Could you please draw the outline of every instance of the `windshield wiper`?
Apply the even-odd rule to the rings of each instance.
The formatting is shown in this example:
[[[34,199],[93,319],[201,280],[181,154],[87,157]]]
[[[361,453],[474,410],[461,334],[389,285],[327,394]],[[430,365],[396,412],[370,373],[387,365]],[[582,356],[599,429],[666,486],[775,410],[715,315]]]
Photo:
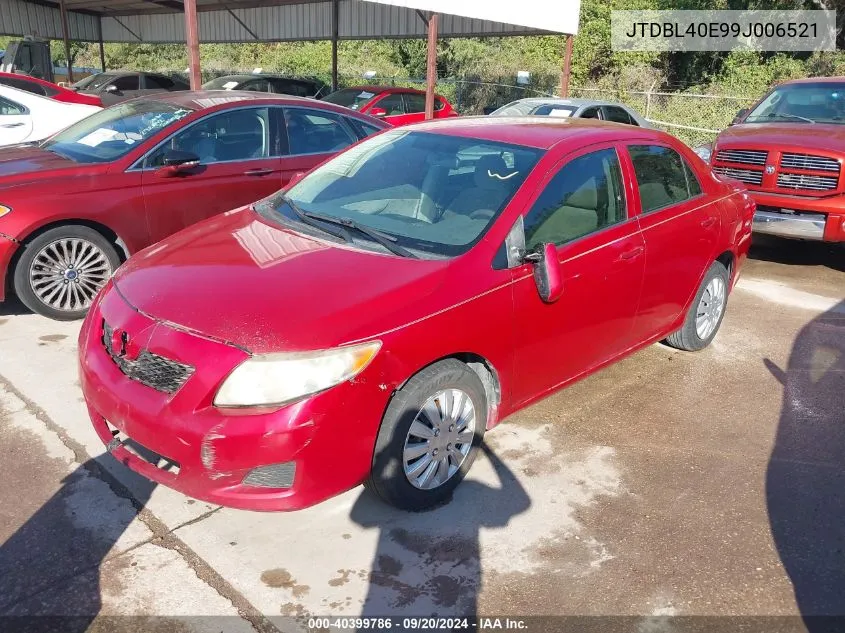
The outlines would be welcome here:
[[[377,230],[358,223],[348,218],[341,218],[304,211],[303,214],[307,218],[341,226],[348,229],[354,229],[378,243],[394,254],[404,257],[413,258],[419,258],[408,250],[396,243],[397,238]]]
[[[811,123],[816,123],[816,121],[812,119],[798,115],[787,113],[770,113],[772,114],[761,115],[760,118],[773,118],[778,117],[799,119]]]
[[[300,221],[307,225],[317,229],[322,232],[347,242],[349,241],[348,237],[342,233],[331,230],[328,229],[312,219],[312,214],[303,211],[287,196],[281,193],[281,199],[289,206]]]

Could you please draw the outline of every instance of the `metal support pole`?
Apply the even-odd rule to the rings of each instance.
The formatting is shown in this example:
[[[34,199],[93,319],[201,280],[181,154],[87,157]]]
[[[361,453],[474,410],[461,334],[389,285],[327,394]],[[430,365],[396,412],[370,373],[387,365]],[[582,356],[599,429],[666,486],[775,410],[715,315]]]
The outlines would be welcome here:
[[[184,0],[184,6],[186,37],[189,55],[190,86],[191,90],[199,90],[202,84],[200,62],[199,39],[196,4],[196,0]]]
[[[560,81],[560,97],[568,97],[571,69],[571,63],[573,40],[573,35],[567,35],[566,42],[563,66]]]
[[[62,29],[62,33],[66,59],[67,69],[68,84],[74,83],[69,34],[69,29],[65,0],[60,0],[60,10]]]
[[[338,48],[339,26],[339,0],[332,0],[332,38],[331,42],[332,46],[331,54],[332,60],[331,78],[332,86],[332,91],[338,91]]]
[[[99,53],[101,69],[104,73],[106,70],[105,58],[103,37],[102,30],[102,18],[98,18],[98,33]]]
[[[434,104],[437,69],[436,67],[437,55],[438,21],[439,17],[437,13],[432,13],[428,20],[427,64],[425,114],[426,120],[434,118]]]

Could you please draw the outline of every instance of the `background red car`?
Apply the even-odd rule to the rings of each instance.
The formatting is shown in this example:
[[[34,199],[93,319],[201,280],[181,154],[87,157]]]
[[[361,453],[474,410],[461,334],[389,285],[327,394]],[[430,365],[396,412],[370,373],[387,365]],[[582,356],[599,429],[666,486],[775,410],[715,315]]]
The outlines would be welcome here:
[[[383,119],[395,126],[423,121],[425,117],[425,92],[411,88],[370,86],[362,86],[339,90],[325,97],[324,101],[336,104]],[[444,97],[437,95],[435,99],[435,107],[434,118],[439,119],[459,116]]]
[[[379,134],[318,167],[280,194],[192,227],[131,258],[98,297],[79,334],[80,380],[93,425],[116,459],[151,479],[212,503],[258,510],[292,510],[313,504],[367,480],[372,492],[396,506],[418,511],[447,501],[469,468],[488,428],[546,395],[658,340],[688,352],[705,348],[716,335],[750,243],[753,203],[741,187],[718,180],[687,146],[665,133],[625,125],[575,120],[482,117],[428,123]]]
[[[221,98],[219,92],[176,92],[124,102],[88,117],[37,146],[20,146],[0,149],[0,291],[0,302],[10,288],[29,309],[52,318],[66,320],[82,317],[98,291],[127,256],[191,224],[264,197],[278,190],[298,173],[307,171],[329,156],[388,125],[370,117],[315,100],[232,91]]]
[[[103,106],[102,100],[98,96],[79,93],[45,80],[21,74],[0,72],[0,84],[6,85],[52,99],[57,101],[99,106]]]

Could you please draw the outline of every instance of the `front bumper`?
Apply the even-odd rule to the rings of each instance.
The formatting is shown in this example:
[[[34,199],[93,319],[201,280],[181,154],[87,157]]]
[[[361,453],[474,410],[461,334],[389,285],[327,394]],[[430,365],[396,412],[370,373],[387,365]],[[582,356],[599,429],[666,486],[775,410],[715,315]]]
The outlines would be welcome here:
[[[753,228],[754,233],[773,235],[783,237],[816,241],[839,242],[845,241],[845,197],[839,196],[828,198],[803,198],[749,191],[757,206],[754,217]]]
[[[376,360],[355,380],[281,408],[219,409],[212,405],[213,396],[229,372],[249,355],[241,349],[154,320],[133,310],[109,283],[89,313],[80,334],[79,363],[81,385],[94,428],[112,455],[131,469],[152,480],[199,499],[224,506],[263,511],[294,510],[310,506],[359,484],[369,473],[376,435],[390,392],[383,389]],[[113,328],[128,332],[134,344],[154,353],[194,367],[194,373],[172,396],[127,377],[102,345],[103,320]],[[272,477],[255,476],[256,468],[271,467],[260,472],[292,473],[292,481],[271,488]],[[142,458],[137,445],[164,459]]]
[[[0,302],[5,300],[6,283],[9,278],[9,267],[12,257],[19,247],[19,243],[13,238],[0,232]]]

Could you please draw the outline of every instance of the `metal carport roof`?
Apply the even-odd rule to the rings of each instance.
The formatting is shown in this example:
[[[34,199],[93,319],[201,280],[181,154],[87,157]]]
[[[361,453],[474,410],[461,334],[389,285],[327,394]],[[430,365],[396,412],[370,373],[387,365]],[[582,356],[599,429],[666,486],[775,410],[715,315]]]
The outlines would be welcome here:
[[[331,0],[197,0],[200,42],[230,42],[331,40],[333,31]],[[116,42],[185,43],[185,16],[183,3],[178,0],[65,0],[68,18],[69,38],[73,40]],[[426,38],[426,23],[415,9],[358,0],[338,0],[338,39],[404,38]],[[31,35],[53,39],[63,38],[59,3],[46,0],[0,0],[0,35]],[[548,32],[516,25],[444,14],[440,14],[439,37],[473,37],[538,34]]]

